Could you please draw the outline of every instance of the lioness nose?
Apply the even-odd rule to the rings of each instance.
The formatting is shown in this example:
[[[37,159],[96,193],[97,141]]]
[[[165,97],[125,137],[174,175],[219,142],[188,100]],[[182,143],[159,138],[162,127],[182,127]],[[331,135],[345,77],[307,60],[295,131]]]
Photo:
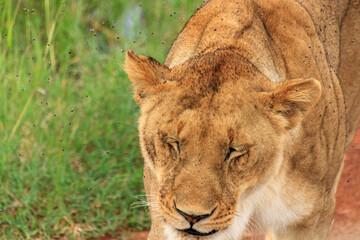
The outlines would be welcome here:
[[[215,207],[209,214],[199,215],[192,215],[185,212],[177,208],[175,204],[175,208],[177,212],[181,215],[190,223],[191,227],[196,223],[203,219],[210,217],[214,212],[216,209]]]

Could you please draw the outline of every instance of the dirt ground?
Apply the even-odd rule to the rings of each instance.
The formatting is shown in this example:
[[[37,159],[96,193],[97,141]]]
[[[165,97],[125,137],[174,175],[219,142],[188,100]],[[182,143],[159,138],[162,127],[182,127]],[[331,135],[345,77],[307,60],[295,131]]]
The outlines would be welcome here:
[[[334,221],[331,233],[329,239],[332,240],[360,240],[360,123],[359,125],[356,134],[346,154],[344,167],[337,191],[337,204],[334,217]]]
[[[360,123],[359,125],[356,134],[345,156],[345,165],[339,184],[337,192],[337,202],[332,229],[328,240],[360,240]],[[133,233],[129,240],[147,240],[148,231],[142,231],[144,232]],[[121,239],[121,236],[115,237],[105,236],[96,240],[110,240]],[[259,236],[258,237],[246,238],[247,239],[263,239],[263,237]]]

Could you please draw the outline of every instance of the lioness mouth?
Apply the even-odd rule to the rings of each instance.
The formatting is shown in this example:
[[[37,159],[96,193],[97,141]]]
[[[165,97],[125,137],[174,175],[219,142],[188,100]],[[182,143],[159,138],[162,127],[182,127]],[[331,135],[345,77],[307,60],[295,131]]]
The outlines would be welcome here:
[[[202,233],[195,230],[191,228],[187,229],[176,229],[179,231],[187,233],[192,235],[201,236],[208,236],[216,233],[217,232],[219,231],[217,230],[213,230],[210,232],[206,233]]]

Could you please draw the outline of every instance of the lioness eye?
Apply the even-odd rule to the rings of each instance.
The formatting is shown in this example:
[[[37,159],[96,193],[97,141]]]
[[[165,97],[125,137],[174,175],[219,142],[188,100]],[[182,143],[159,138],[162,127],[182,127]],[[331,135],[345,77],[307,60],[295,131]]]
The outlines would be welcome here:
[[[225,161],[229,161],[228,160],[240,157],[244,155],[248,152],[248,150],[246,146],[241,146],[236,148],[234,147],[230,147],[227,152],[225,158],[224,162]]]
[[[235,152],[236,150],[233,148],[229,148],[225,157],[225,160],[223,161],[228,161],[230,157],[231,153]]]
[[[181,147],[181,146],[179,142],[177,141],[173,141],[175,142],[168,142],[168,145],[171,153],[177,156],[178,156],[179,153],[180,155]]]
[[[180,154],[181,150],[181,144],[179,142],[176,142],[177,144],[178,151]]]

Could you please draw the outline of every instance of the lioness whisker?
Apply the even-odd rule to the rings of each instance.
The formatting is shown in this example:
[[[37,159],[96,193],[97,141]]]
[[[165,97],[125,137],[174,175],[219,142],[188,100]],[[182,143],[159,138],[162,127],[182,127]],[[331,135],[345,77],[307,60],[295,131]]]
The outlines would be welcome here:
[[[264,228],[262,227],[260,223],[257,222],[254,218],[250,216],[250,220],[249,222],[250,226],[256,227],[254,228],[259,232],[263,232],[261,233],[265,232]]]
[[[130,205],[130,209],[142,207],[148,207],[148,203],[147,202],[137,201],[139,202],[135,202]]]

